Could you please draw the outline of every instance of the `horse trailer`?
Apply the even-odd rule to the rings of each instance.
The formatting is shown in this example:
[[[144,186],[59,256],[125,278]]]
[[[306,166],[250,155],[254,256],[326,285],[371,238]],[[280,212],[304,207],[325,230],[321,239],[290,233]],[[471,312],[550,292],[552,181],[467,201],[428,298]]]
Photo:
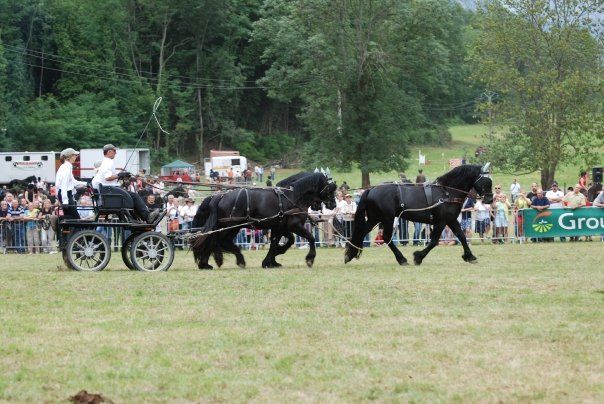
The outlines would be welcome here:
[[[122,149],[118,148],[114,159],[115,167],[118,171],[123,170],[136,174],[143,172],[149,175],[150,171],[150,153],[149,149],[143,148],[132,149],[124,148]],[[99,149],[81,149],[79,159],[79,170],[74,169],[74,176],[84,179],[89,179],[93,178],[96,172],[95,163],[104,159],[103,152],[100,147]]]
[[[44,181],[48,183],[54,183],[57,168],[58,154],[52,151],[44,152],[29,152],[0,152],[0,184],[4,185],[8,184],[13,180],[22,180],[31,176],[39,177]]]

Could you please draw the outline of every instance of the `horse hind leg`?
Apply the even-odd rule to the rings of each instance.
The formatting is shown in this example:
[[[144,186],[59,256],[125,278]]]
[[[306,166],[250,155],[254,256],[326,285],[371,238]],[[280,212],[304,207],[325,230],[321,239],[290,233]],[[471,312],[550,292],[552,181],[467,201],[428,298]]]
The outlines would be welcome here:
[[[384,241],[388,246],[393,253],[399,265],[408,265],[407,260],[392,240],[393,234],[393,228],[392,224],[394,221],[393,217],[381,223],[384,227],[383,233],[383,237]],[[385,223],[390,223],[390,226],[383,224]]]

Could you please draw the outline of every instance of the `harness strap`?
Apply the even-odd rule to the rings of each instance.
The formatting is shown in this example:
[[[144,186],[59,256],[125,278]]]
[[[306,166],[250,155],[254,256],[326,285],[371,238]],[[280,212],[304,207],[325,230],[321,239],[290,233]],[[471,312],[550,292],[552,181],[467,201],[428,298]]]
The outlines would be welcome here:
[[[247,188],[241,188],[243,189],[239,189],[235,202],[232,208],[230,218],[232,218],[235,213],[237,206],[238,202],[242,192],[245,192],[246,202],[246,217],[249,218],[250,214],[250,199],[249,192]]]
[[[427,204],[430,205],[433,203],[432,188],[432,184],[426,183],[423,186]]]

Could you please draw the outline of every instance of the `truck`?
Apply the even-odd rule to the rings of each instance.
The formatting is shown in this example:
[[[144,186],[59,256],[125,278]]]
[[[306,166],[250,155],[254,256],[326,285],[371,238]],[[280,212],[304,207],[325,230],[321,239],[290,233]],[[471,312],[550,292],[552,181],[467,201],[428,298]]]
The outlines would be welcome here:
[[[48,183],[54,183],[55,179],[59,154],[53,151],[41,152],[26,152],[0,152],[0,184],[5,185],[9,183],[13,180],[23,180],[31,176],[39,177],[44,181]]]
[[[229,169],[232,169],[234,173],[234,177],[241,177],[243,172],[248,168],[247,159],[246,157],[240,155],[239,151],[210,150],[210,158],[204,158],[204,169],[206,178],[209,178],[211,169],[218,172],[219,177],[224,178],[228,177],[228,173]]]
[[[143,172],[149,175],[150,171],[150,149],[142,148],[133,149],[125,148],[123,149],[118,149],[114,159],[116,171],[124,170],[136,174]],[[96,172],[95,163],[98,161],[102,161],[104,157],[102,148],[97,149],[81,149],[79,159],[79,167],[74,167],[74,176],[84,180],[93,178]]]

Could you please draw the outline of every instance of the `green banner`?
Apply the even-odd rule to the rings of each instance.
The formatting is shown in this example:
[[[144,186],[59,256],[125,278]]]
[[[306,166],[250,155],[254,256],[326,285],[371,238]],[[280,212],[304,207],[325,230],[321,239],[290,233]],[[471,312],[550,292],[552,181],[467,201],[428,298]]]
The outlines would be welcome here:
[[[545,237],[554,237],[585,236],[600,235],[604,234],[604,209],[596,207],[586,207],[577,209],[547,209],[542,211],[538,211],[534,209],[526,209],[522,210],[524,233],[526,237],[532,237],[536,238]]]

